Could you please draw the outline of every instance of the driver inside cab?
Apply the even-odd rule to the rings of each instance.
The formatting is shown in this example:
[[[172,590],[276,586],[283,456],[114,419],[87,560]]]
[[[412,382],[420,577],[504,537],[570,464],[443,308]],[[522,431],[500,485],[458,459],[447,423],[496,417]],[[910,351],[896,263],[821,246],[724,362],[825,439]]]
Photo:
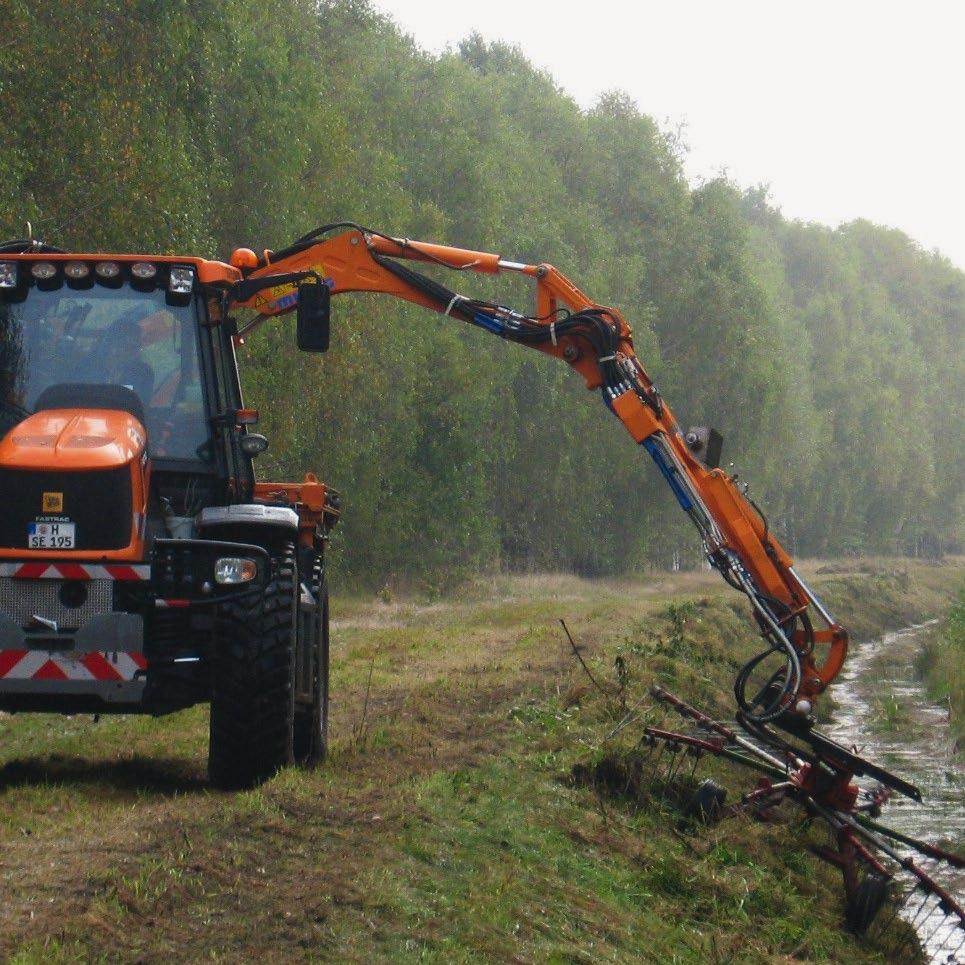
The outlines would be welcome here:
[[[144,360],[141,355],[142,343],[142,329],[140,323],[121,320],[113,326],[106,341],[102,358],[92,360],[100,374],[96,380],[108,384],[125,386],[135,392],[146,407],[150,404],[154,388],[154,371]]]

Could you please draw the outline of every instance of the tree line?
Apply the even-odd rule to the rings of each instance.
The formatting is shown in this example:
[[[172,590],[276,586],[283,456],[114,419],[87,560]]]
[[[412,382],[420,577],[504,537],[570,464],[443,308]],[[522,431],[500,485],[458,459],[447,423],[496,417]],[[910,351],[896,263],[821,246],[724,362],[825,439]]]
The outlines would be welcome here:
[[[639,355],[684,424],[713,424],[725,435],[725,454],[795,555],[938,551],[962,546],[965,275],[939,254],[926,252],[901,232],[860,220],[837,229],[785,219],[763,189],[743,190],[723,178],[691,186],[681,171],[685,147],[618,91],[583,111],[517,48],[472,37],[441,57],[427,54],[365,0],[82,0],[69,4],[4,0],[0,64],[0,234],[20,237],[27,219],[43,239],[78,250],[139,250],[225,257],[235,245],[279,248],[319,224],[349,219],[396,234],[499,252],[514,261],[551,261],[599,303],[617,305],[632,324]],[[344,493],[346,512],[336,547],[342,569],[366,584],[409,578],[441,581],[484,568],[564,568],[591,575],[699,559],[699,546],[643,453],[565,365],[422,310],[375,296],[347,296],[334,302],[333,347],[323,358],[298,355],[290,323],[269,324],[241,350],[249,403],[258,406],[272,448],[260,460],[261,475],[295,477],[312,466]],[[529,309],[531,293],[519,283],[458,277],[459,289]]]

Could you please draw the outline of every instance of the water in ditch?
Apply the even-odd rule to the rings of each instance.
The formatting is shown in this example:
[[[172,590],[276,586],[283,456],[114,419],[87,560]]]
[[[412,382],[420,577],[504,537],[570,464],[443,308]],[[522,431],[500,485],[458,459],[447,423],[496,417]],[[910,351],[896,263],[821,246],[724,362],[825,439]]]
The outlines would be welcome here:
[[[835,705],[833,725],[821,728],[843,744],[857,745],[862,755],[919,786],[924,800],[920,804],[896,794],[886,806],[881,821],[897,830],[961,853],[965,848],[965,767],[957,760],[948,724],[949,708],[930,701],[914,666],[929,625],[898,631],[868,642],[852,644],[846,664],[831,690]],[[936,955],[943,943],[953,937],[954,924],[950,921],[942,931],[935,918],[917,927],[927,955]],[[959,903],[965,902],[965,870],[948,869],[934,875]],[[913,899],[902,912],[911,920],[918,905]],[[956,932],[949,946],[954,949],[961,935]],[[964,961],[961,950],[954,961]]]

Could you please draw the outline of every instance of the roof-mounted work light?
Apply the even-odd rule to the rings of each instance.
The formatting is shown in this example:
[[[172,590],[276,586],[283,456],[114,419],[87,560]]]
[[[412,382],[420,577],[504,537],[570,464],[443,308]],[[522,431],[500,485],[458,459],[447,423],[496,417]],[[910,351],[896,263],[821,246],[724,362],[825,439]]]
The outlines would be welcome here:
[[[180,295],[189,295],[193,288],[195,272],[193,268],[185,266],[173,266],[170,270],[168,284],[168,289],[171,294]]]
[[[131,273],[133,277],[139,281],[144,282],[149,281],[154,279],[157,273],[157,267],[151,263],[143,262],[135,262],[131,267]]]
[[[57,273],[56,266],[50,262],[36,262],[31,267],[30,271],[32,276],[39,281],[49,281],[55,278]]]

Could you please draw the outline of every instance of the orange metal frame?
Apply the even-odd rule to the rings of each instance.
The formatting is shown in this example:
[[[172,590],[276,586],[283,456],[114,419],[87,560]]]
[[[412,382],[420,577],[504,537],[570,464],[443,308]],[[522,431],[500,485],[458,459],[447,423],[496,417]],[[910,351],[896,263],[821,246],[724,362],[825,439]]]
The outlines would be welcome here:
[[[605,309],[619,332],[618,354],[633,363],[639,384],[649,393],[654,385],[634,352],[631,328],[617,310],[596,304],[551,264],[517,264],[492,253],[401,239],[351,229],[317,242],[296,253],[277,259],[267,250],[260,259],[247,249],[238,249],[230,261],[250,278],[312,269],[325,279],[332,293],[376,292],[394,296],[438,312],[441,306],[375,261],[373,254],[442,265],[456,270],[492,274],[510,271],[533,278],[535,285],[535,312],[532,320],[549,327],[559,307],[575,312],[590,308]],[[771,533],[766,533],[763,521],[725,471],[708,468],[691,454],[669,405],[663,404],[659,415],[631,391],[616,398],[611,408],[637,443],[659,433],[663,437],[722,534],[726,548],[736,554],[760,591],[779,600],[794,613],[822,616],[825,612],[792,570],[793,561]],[[802,638],[791,641],[801,650],[802,682],[797,697],[812,701],[838,674],[847,653],[848,635],[834,620],[824,620],[825,626],[815,628],[813,639],[818,646],[812,654]],[[563,337],[533,347],[564,361],[579,372],[590,389],[599,387],[602,381],[597,359],[587,353],[577,338]],[[292,284],[260,292],[247,305],[266,317],[292,311]]]
[[[143,458],[147,441],[140,422],[128,413],[108,410],[58,409],[41,411],[30,416],[0,441],[0,464],[6,468],[29,470],[50,468],[52,456],[56,453],[57,467],[64,472],[79,473],[127,466],[131,474],[132,494],[132,515],[129,544],[114,550],[41,550],[0,548],[0,559],[32,560],[57,558],[66,560],[139,561],[144,559],[144,534],[150,478],[150,461]],[[38,517],[43,513],[43,505],[36,505]],[[62,509],[69,514],[71,507],[66,504]]]
[[[373,255],[442,265],[455,270],[491,274],[514,272],[534,279],[536,311],[530,322],[551,326],[558,310],[603,309],[618,331],[618,356],[631,365],[643,394],[653,393],[653,384],[634,351],[631,328],[617,310],[596,304],[551,264],[517,264],[492,253],[388,237],[353,228],[308,245],[297,253],[277,258],[268,250],[259,257],[248,249],[237,249],[228,264],[193,257],[89,254],[43,254],[44,261],[143,260],[194,265],[203,284],[228,285],[243,278],[269,278],[275,274],[312,270],[324,279],[333,293],[374,292],[390,295],[438,312],[442,310],[436,302],[377,262]],[[634,392],[626,392],[612,401],[612,409],[637,443],[658,435],[668,447],[722,536],[722,547],[735,554],[762,593],[781,601],[793,614],[827,615],[792,569],[792,561],[726,472],[708,468],[691,454],[669,405],[662,403],[658,413]],[[813,642],[821,646],[812,653],[802,638],[793,641],[800,651],[803,676],[797,697],[811,700],[827,687],[840,670],[846,655],[848,638],[844,628],[828,617],[823,627],[814,629]],[[319,523],[333,524],[339,513],[327,500],[326,487],[310,474],[300,483],[258,483],[254,494],[260,499],[283,499],[299,510],[302,540],[309,542]],[[577,337],[565,336],[532,347],[564,361],[582,375],[588,388],[598,388],[603,384],[598,362]],[[294,285],[285,283],[257,294],[246,304],[265,318],[292,311]],[[96,555],[100,558],[134,559],[144,550],[136,533],[126,549]],[[142,502],[146,481],[135,471],[136,506]],[[38,254],[3,256],[12,260],[37,260]],[[50,553],[19,551],[17,557],[45,557]]]
[[[299,544],[312,546],[319,527],[330,529],[337,521],[340,515],[339,511],[333,504],[331,496],[337,494],[313,473],[308,472],[302,483],[283,483],[261,482],[255,484],[255,498],[267,502],[285,502],[292,506],[299,515]]]

